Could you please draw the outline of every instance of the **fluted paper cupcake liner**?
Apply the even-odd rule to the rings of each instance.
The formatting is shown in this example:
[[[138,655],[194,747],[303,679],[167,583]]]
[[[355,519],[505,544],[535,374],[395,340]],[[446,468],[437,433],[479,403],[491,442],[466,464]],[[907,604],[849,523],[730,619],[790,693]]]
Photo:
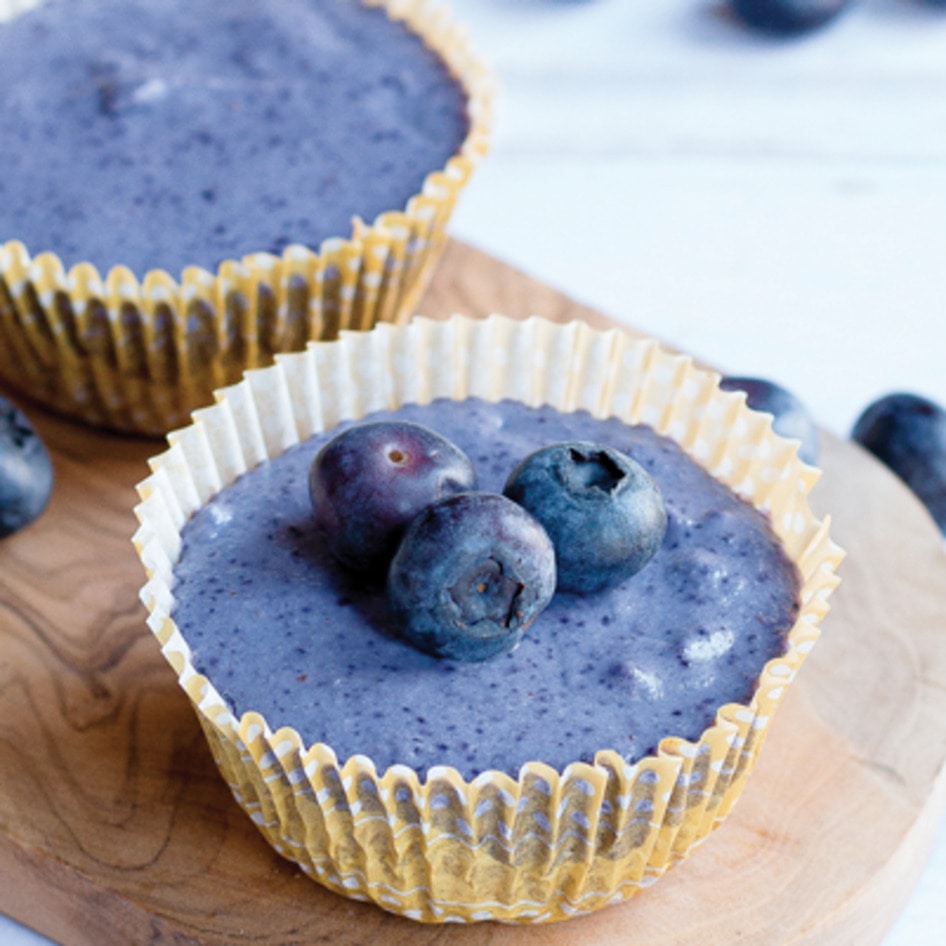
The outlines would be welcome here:
[[[393,208],[370,222],[354,219],[352,235],[325,240],[317,252],[300,245],[289,246],[279,257],[262,252],[222,263],[215,274],[198,267],[186,267],[179,280],[161,270],[150,271],[139,281],[129,269],[118,264],[104,276],[84,261],[67,270],[56,255],[12,240],[0,245],[0,378],[49,408],[98,426],[145,435],[161,435],[187,421],[193,409],[211,403],[214,389],[238,381],[244,370],[271,364],[276,353],[301,350],[309,340],[334,338],[344,329],[367,329],[377,323],[402,321],[412,314],[445,245],[447,224],[458,196],[488,148],[492,101],[492,77],[471,48],[465,31],[431,0],[363,0],[365,5],[385,7],[393,19],[402,20],[437,53],[464,88],[468,101],[469,131],[459,151],[442,170],[433,171],[403,209]],[[0,22],[36,4],[40,0],[0,0]]]
[[[280,356],[272,368],[249,372],[242,382],[219,393],[219,404],[196,412],[193,424],[169,435],[170,448],[152,461],[152,475],[140,484],[139,527],[134,541],[150,578],[142,591],[150,627],[193,704],[219,766],[234,795],[272,845],[326,887],[417,920],[541,922],[563,919],[633,896],[685,856],[726,817],[742,790],[776,710],[816,640],[842,554],[808,506],[807,496],[819,473],[797,459],[797,445],[773,434],[768,417],[746,409],[744,395],[719,391],[717,376],[649,341],[634,340],[619,330],[597,331],[580,322],[561,326],[536,318],[521,323],[495,316],[481,322],[456,316],[445,324],[419,319],[404,327],[381,326],[368,333],[346,333],[338,341],[312,344],[302,353]],[[667,735],[656,754],[631,764],[605,747],[591,764],[576,762],[559,772],[536,759],[515,775],[490,770],[468,782],[452,768],[433,768],[424,780],[405,765],[378,772],[370,758],[337,759],[330,745],[308,745],[291,726],[275,730],[255,711],[237,719],[208,679],[194,669],[187,643],[173,621],[173,569],[180,552],[180,530],[197,509],[244,472],[337,422],[407,403],[472,395],[494,400],[506,398],[650,424],[767,515],[802,577],[801,608],[784,655],[765,664],[751,703],[723,705],[698,742]]]

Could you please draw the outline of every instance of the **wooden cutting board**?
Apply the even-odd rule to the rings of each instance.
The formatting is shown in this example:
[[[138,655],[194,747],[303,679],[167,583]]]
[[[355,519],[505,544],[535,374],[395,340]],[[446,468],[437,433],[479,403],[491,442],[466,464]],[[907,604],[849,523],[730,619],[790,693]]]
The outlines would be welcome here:
[[[132,548],[134,488],[160,443],[106,435],[28,408],[53,455],[58,483],[49,508],[39,522],[0,546],[0,909],[69,946],[127,946],[131,944],[287,944],[499,946],[734,946],[875,946],[899,911],[920,871],[946,807],[946,558],[941,538],[921,507],[894,477],[852,444],[828,437],[813,505],[835,517],[835,537],[849,552],[823,637],[777,718],[757,769],[732,817],[694,855],[638,898],[588,917],[546,927],[423,927],[326,892],[272,852],[220,780],[189,705],[146,628],[137,595],[144,574]],[[425,314],[505,312],[608,323],[604,317],[469,247],[453,243],[420,310]]]

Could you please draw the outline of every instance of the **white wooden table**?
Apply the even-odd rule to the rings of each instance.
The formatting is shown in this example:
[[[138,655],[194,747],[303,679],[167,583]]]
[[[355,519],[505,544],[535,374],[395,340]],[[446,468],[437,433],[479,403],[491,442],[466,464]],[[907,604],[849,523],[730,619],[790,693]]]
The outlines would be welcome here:
[[[826,428],[844,436],[868,401],[893,389],[912,390],[946,403],[946,14],[915,0],[866,0],[827,30],[789,44],[751,36],[724,18],[719,0],[451,0],[499,76],[501,92],[494,147],[459,207],[452,232],[591,304],[729,371],[770,377],[797,391]],[[946,925],[946,828],[918,887],[884,946],[940,946]],[[0,942],[6,946],[37,946],[48,941],[0,916]]]

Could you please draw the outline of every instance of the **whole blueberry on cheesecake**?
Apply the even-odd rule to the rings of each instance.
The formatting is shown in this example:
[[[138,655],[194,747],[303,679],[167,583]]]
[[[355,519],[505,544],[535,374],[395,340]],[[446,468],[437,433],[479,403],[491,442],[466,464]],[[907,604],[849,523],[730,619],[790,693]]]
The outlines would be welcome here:
[[[518,504],[496,493],[472,492],[447,498],[427,507],[409,526],[389,570],[387,585],[388,602],[401,634],[419,649],[440,657],[466,661],[482,661],[513,649],[536,616],[547,606],[555,591],[555,556],[552,543],[542,526]]]
[[[930,399],[911,393],[893,393],[876,400],[863,411],[852,429],[852,439],[861,444],[904,481],[927,508],[942,532],[946,536],[946,410]]]
[[[333,557],[347,567],[364,571],[381,571],[387,566],[408,523],[426,506],[444,497],[476,488],[476,474],[467,455],[447,439],[422,425],[401,421],[385,421],[354,425],[335,436],[319,450],[309,470],[309,489],[315,523]]]
[[[554,542],[559,590],[585,594],[600,591],[636,574],[653,557],[662,542],[667,523],[666,510],[659,489],[645,469],[628,456],[605,445],[585,442],[567,442],[550,445],[529,455],[513,470],[504,487],[504,494],[521,505],[540,521]]]

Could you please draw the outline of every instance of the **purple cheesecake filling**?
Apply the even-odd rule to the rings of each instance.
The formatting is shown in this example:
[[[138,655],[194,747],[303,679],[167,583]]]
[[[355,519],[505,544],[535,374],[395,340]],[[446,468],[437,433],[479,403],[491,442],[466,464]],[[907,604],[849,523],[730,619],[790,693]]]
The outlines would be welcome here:
[[[420,39],[381,10],[350,0],[50,0],[0,26],[0,241],[19,239],[34,253],[51,249],[68,265],[88,259],[103,273],[120,262],[139,275],[158,267],[177,275],[190,263],[212,270],[222,260],[301,243],[316,249],[326,237],[348,237],[355,214],[370,223],[380,212],[403,209],[429,172],[440,169],[459,148],[468,130],[464,91]]]
[[[468,779],[489,768],[515,774],[523,763],[537,759],[559,769],[576,760],[592,761],[597,750],[614,749],[631,762],[653,751],[667,734],[697,740],[723,703],[749,701],[764,662],[783,653],[798,610],[799,576],[764,517],[650,428],[516,403],[444,400],[371,416],[398,417],[425,424],[457,443],[473,460],[483,489],[499,492],[515,463],[533,450],[557,441],[590,440],[608,444],[633,457],[654,477],[665,498],[669,522],[662,548],[641,572],[615,587],[594,595],[557,594],[512,653],[478,664],[437,660],[403,642],[389,620],[383,591],[334,565],[313,530],[306,475],[313,456],[333,432],[310,439],[241,477],[200,510],[184,528],[182,556],[176,568],[174,619],[192,648],[195,667],[210,678],[236,715],[255,709],[274,727],[293,725],[306,743],[327,742],[342,760],[356,753],[372,757],[380,770],[399,762],[424,773],[434,765],[453,765]]]

